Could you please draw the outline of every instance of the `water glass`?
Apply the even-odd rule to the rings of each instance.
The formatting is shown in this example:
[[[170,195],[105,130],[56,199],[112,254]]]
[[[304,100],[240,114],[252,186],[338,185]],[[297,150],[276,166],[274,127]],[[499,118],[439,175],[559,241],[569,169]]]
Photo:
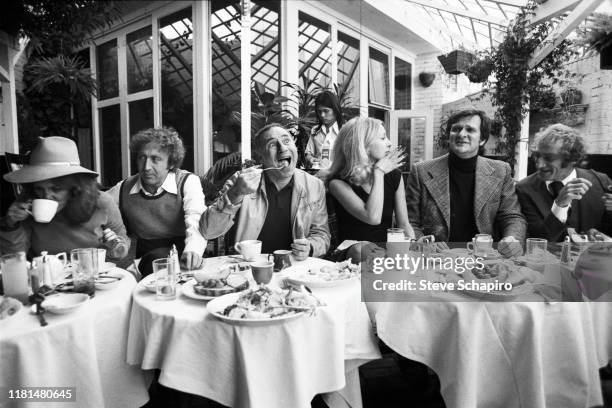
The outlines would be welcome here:
[[[173,271],[171,264],[172,260],[168,258],[161,258],[153,261],[152,264],[156,287],[156,296],[157,300],[172,300],[176,298],[176,292],[177,278]]]
[[[387,229],[387,242],[402,242],[406,240],[405,238],[404,231],[402,228],[391,228]]]
[[[542,238],[527,238],[526,243],[526,256],[542,256],[547,250],[547,240]]]
[[[73,266],[72,271],[74,291],[78,293],[85,293],[91,296],[95,295],[95,280],[98,270],[98,253],[97,248],[79,248],[71,251],[71,262]]]
[[[16,253],[8,254],[0,257],[1,270],[2,274],[2,282],[5,296],[14,297],[26,305],[28,301],[28,296],[30,292],[30,288],[28,284],[27,264],[25,252],[18,252]]]

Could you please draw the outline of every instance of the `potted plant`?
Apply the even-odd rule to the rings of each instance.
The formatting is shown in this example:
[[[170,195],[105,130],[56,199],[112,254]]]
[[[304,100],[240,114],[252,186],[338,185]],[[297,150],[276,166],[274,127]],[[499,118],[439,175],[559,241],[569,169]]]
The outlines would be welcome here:
[[[421,72],[419,75],[419,80],[421,84],[425,87],[430,87],[435,79],[435,73],[431,72]]]
[[[573,105],[577,105],[582,103],[582,92],[577,88],[572,86],[568,86],[560,92],[560,96],[562,101],[563,106],[568,107]]]
[[[461,49],[457,49],[447,54],[443,55],[437,57],[446,72],[449,74],[457,75],[461,73],[467,72],[468,67],[472,64],[475,56],[467,51]]]
[[[492,59],[488,55],[484,55],[474,61],[467,69],[466,74],[470,82],[476,83],[480,83],[485,82],[492,72],[494,67]]]
[[[593,13],[590,21],[585,30],[580,32],[575,44],[587,47],[588,50],[594,50],[600,53],[600,69],[612,69],[612,15],[604,13]]]

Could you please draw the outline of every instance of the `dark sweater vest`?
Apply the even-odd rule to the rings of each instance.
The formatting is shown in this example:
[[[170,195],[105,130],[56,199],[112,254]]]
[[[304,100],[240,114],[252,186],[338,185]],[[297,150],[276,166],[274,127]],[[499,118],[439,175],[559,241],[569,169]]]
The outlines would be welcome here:
[[[141,191],[137,194],[128,194],[137,181],[139,175],[131,176],[123,182],[120,192],[120,208],[123,219],[129,234],[134,235],[139,239],[150,240],[168,239],[180,237],[184,238],[186,234],[185,229],[183,202],[183,190],[185,181],[191,173],[184,170],[176,170],[177,195],[164,191],[156,196],[147,196]]]

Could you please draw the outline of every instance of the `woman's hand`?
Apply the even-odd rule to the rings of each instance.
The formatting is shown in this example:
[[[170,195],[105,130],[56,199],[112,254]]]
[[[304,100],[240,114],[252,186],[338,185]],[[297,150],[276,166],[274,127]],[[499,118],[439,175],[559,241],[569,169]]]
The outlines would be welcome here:
[[[396,149],[391,151],[384,157],[378,160],[373,167],[375,169],[380,169],[385,175],[392,171],[396,169],[401,167],[405,158],[408,156],[402,151]]]
[[[29,211],[31,207],[31,201],[23,202],[16,202],[18,201],[12,203],[7,212],[6,219],[7,226],[13,228],[17,223],[26,219],[29,215]]]

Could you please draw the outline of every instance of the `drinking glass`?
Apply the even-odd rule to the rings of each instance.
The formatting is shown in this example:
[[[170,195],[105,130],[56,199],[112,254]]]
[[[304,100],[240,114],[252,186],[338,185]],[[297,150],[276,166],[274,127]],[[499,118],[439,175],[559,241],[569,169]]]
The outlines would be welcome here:
[[[492,236],[488,234],[478,234],[471,240],[473,241],[466,244],[468,250],[472,251],[475,256],[486,257],[492,252],[492,248],[493,240]]]
[[[156,298],[159,300],[171,300],[176,298],[176,288],[177,280],[175,275],[171,266],[172,260],[167,258],[161,258],[153,261],[152,264],[156,287]]]
[[[547,240],[542,238],[527,238],[526,243],[526,255],[531,256],[542,256],[547,250]]]
[[[402,242],[406,240],[405,238],[404,231],[402,228],[388,228],[387,231],[387,242]]]
[[[98,269],[98,255],[97,248],[79,248],[71,251],[71,262],[73,266],[72,271],[74,291],[78,293],[85,293],[91,296],[95,295],[95,279]]]
[[[27,304],[30,290],[28,283],[27,262],[25,252],[18,252],[5,255],[0,257],[1,270],[2,274],[2,282],[5,295],[16,298],[22,303]]]

